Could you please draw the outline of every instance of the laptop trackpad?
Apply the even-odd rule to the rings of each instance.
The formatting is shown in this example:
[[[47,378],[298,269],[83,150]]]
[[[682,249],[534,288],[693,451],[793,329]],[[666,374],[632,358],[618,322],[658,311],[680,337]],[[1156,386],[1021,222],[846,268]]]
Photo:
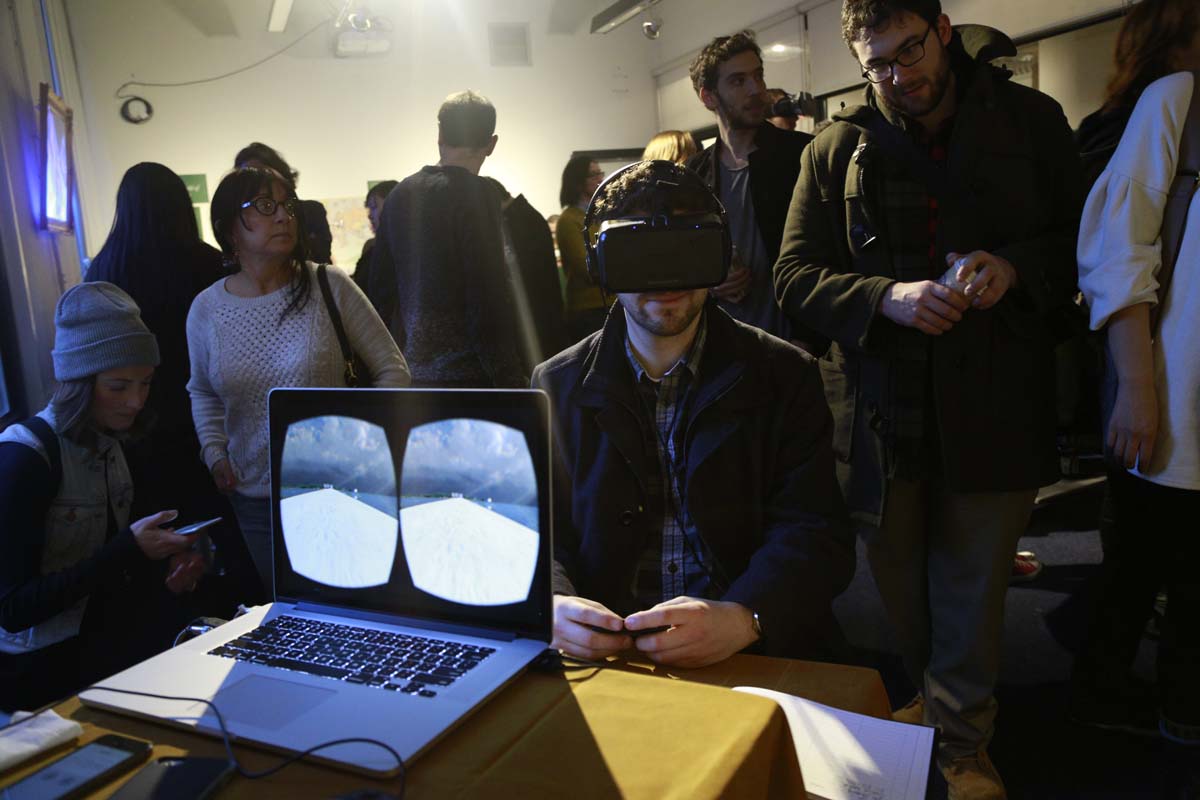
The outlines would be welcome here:
[[[264,729],[276,729],[284,726],[321,704],[337,693],[331,689],[323,689],[257,675],[252,675],[218,692],[213,701],[227,720],[245,722]],[[210,713],[206,715],[206,722],[216,725],[215,717]]]

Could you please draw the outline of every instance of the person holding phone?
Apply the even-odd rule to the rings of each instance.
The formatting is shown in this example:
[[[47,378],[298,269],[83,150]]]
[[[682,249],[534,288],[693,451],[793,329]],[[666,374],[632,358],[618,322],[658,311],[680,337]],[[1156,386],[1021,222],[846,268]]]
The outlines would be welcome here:
[[[140,418],[160,356],[156,339],[142,321],[138,307],[124,291],[109,282],[91,282],[72,287],[60,299],[55,312],[56,333],[53,364],[58,385],[47,407],[35,416],[0,433],[0,709],[33,708],[74,692],[91,681],[134,664],[170,643],[174,619],[162,585],[175,594],[194,589],[204,570],[204,558],[191,550],[194,539],[166,529],[178,512],[167,510],[130,522],[134,490],[120,442],[141,430]]]

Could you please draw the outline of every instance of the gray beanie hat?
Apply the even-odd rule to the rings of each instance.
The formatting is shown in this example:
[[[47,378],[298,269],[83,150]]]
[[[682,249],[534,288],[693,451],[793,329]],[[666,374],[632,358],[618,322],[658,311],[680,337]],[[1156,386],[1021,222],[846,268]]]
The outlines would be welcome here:
[[[116,285],[106,282],[85,282],[72,287],[60,297],[55,312],[56,337],[52,354],[55,376],[58,381],[78,380],[109,370],[132,366],[157,366],[160,362],[159,348],[154,336],[142,321],[139,308],[131,297]]]

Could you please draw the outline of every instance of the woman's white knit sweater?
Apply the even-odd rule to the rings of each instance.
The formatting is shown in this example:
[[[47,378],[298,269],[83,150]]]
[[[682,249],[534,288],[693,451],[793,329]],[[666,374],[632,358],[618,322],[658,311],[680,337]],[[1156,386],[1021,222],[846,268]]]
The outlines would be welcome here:
[[[218,281],[196,296],[186,322],[191,371],[188,387],[203,459],[210,469],[220,460],[227,457],[238,479],[237,492],[252,497],[270,496],[267,394],[274,387],[344,387],[344,359],[315,276],[315,265],[307,263],[312,290],[304,307],[281,316],[289,301],[288,286],[260,297],[242,298],[226,290],[226,279]],[[361,290],[338,268],[327,268],[331,290],[353,350],[365,364],[376,387],[405,387],[411,382],[407,364],[388,331]]]

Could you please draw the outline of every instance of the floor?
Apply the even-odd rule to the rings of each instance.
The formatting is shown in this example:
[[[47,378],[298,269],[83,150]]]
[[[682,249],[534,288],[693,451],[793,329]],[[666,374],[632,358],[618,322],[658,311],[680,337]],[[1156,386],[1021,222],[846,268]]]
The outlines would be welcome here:
[[[1098,486],[1074,495],[1060,497],[1037,510],[1020,548],[1035,551],[1046,567],[1036,581],[1011,588],[1007,599],[1002,671],[997,693],[1000,710],[990,754],[1004,778],[1011,798],[1200,798],[1200,752],[1171,746],[1164,742],[1096,731],[1071,724],[1066,719],[1066,688],[1074,650],[1082,634],[1089,596],[1089,579],[1096,575],[1102,557],[1096,519],[1103,488]],[[903,673],[884,618],[884,613],[860,547],[858,570],[850,588],[837,600],[836,611],[862,662],[881,670],[894,707],[904,705],[915,691]],[[1136,671],[1148,679],[1153,676],[1153,642],[1145,640]],[[929,797],[945,797],[945,783],[935,775]]]

